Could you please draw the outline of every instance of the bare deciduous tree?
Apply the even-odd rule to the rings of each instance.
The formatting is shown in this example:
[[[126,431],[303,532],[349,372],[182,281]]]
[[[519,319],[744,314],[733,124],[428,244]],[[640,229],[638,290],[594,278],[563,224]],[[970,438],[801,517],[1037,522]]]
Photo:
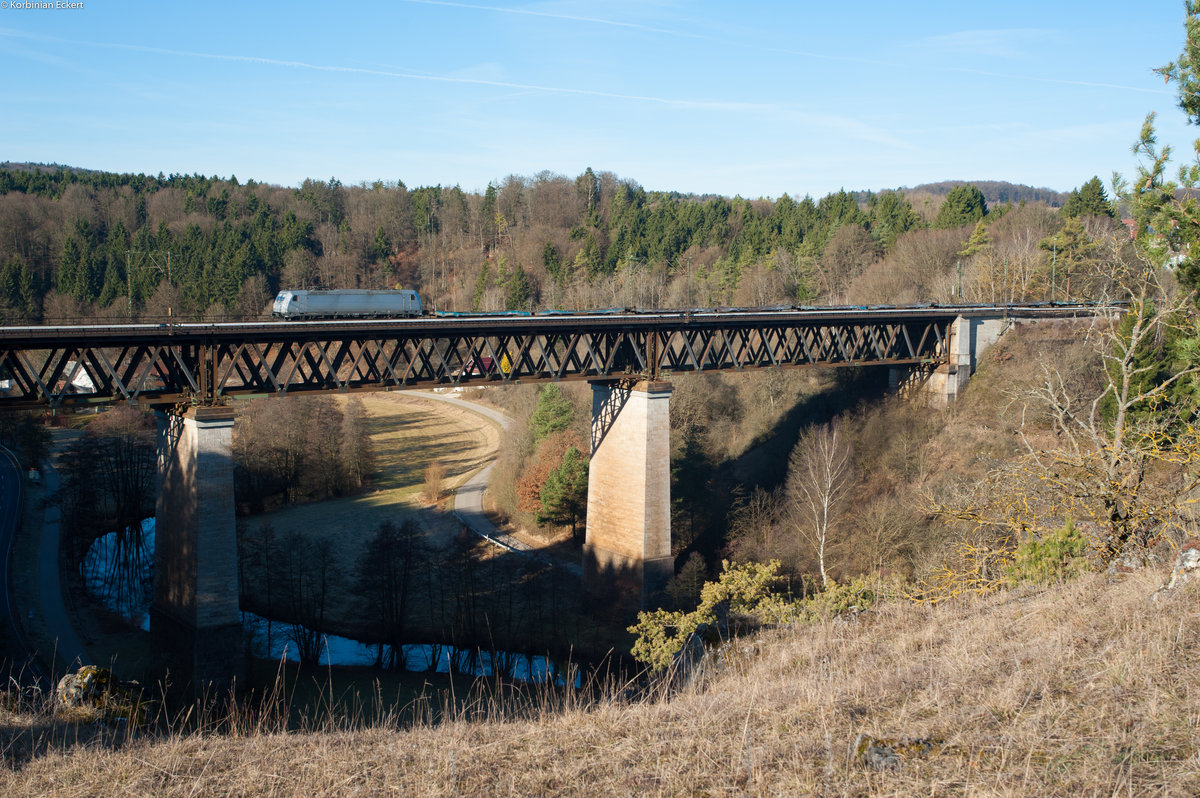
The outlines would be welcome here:
[[[1032,405],[1049,414],[1058,443],[1050,449],[1037,447],[1021,431],[1036,475],[1064,498],[1075,517],[1092,517],[1100,531],[1095,544],[1104,562],[1126,553],[1141,557],[1166,529],[1180,522],[1180,514],[1193,502],[1200,483],[1200,471],[1197,467],[1197,430],[1188,415],[1196,409],[1171,406],[1168,399],[1173,389],[1200,375],[1200,358],[1194,350],[1200,338],[1200,325],[1191,296],[1179,296],[1167,301],[1165,292],[1147,277],[1131,293],[1129,310],[1121,324],[1114,318],[1098,330],[1097,340],[1107,377],[1102,391],[1089,402],[1079,403],[1058,372],[1045,367],[1042,381],[1022,397],[1027,408]],[[1186,357],[1172,364],[1171,372],[1163,374],[1161,357],[1146,355],[1173,334],[1191,340]]]
[[[848,440],[841,434],[839,425],[835,423],[813,427],[801,437],[790,457],[787,487],[799,534],[814,547],[823,587],[828,585],[827,556],[851,481],[851,448]]]
[[[426,500],[435,504],[440,501],[444,489],[443,485],[446,473],[445,465],[440,461],[433,461],[426,467],[424,475],[424,491]]]
[[[1191,508],[1200,493],[1200,441],[1191,391],[1175,391],[1200,377],[1200,323],[1190,296],[1172,298],[1146,273],[1132,281],[1127,313],[1098,323],[1091,333],[1104,371],[1097,387],[1086,388],[1067,370],[1043,365],[1039,379],[1014,393],[1013,405],[1020,413],[1019,433],[1026,457],[993,470],[987,482],[966,491],[965,495],[934,504],[935,513],[974,525],[974,555],[1002,564],[1018,543],[1054,532],[1072,520],[1089,536],[1098,564],[1102,566],[1119,559],[1146,561],[1154,544],[1180,535],[1192,523]],[[979,583],[985,590],[1000,570],[994,564],[986,569],[977,566]],[[948,582],[960,583],[963,574],[948,573]],[[1167,340],[1176,340],[1174,353],[1167,352]]]
[[[862,226],[850,224],[839,228],[832,234],[820,257],[821,294],[825,300],[834,303],[842,301],[847,287],[865,268],[875,261],[878,255],[878,245]]]

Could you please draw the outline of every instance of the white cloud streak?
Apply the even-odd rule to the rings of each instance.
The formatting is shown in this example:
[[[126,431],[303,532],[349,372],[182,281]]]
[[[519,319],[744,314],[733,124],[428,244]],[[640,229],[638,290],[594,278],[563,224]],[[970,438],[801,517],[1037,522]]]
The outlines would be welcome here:
[[[473,10],[512,15],[544,18],[621,28],[651,33],[707,40],[716,40],[716,37],[650,26],[642,24],[601,18],[506,7],[500,7],[454,2],[447,0],[402,0],[402,2],[413,4]]]
[[[895,69],[896,65],[894,61],[840,55],[731,41],[727,38],[614,20],[523,9],[454,2],[447,0],[401,0],[407,3],[523,16],[538,17],[629,29],[670,36],[712,41],[720,41],[724,44],[824,61],[861,64]],[[1048,34],[1040,29],[1008,29],[1003,30],[976,30],[964,31],[926,39],[927,43],[943,47],[960,49],[967,48],[972,52],[984,51],[994,55],[1015,57],[1021,54],[1014,41],[1030,41]],[[1169,90],[1070,79],[1023,75],[958,67],[946,67],[944,71],[965,74],[972,74],[1009,80],[1108,89],[1160,95],[1172,94]]]

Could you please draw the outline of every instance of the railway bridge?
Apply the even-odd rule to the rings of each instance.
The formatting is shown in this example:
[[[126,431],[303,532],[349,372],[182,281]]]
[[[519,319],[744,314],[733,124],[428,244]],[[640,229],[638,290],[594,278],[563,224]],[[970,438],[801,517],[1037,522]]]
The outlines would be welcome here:
[[[584,572],[587,589],[644,605],[672,574],[670,523],[669,377],[686,372],[775,368],[871,366],[891,368],[897,376],[917,375],[916,386],[934,404],[950,403],[965,386],[982,351],[1016,321],[1108,314],[1115,308],[1090,305],[1021,306],[720,309],[667,311],[510,314],[448,314],[407,319],[211,324],[0,327],[0,408],[76,408],[123,402],[139,403],[158,411],[158,499],[152,631],[181,653],[196,683],[227,683],[235,674],[241,648],[231,450],[234,399],[309,392],[344,392],[582,380],[592,383],[593,413]]]

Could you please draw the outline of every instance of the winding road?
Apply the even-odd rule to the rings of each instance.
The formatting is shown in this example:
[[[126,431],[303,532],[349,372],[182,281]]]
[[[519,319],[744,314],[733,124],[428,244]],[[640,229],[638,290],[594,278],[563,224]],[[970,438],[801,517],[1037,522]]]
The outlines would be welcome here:
[[[483,507],[483,496],[489,485],[495,463],[494,461],[476,473],[455,491],[455,515],[464,525],[477,535],[506,550],[531,556],[543,561],[582,575],[581,565],[549,559],[536,548],[512,536],[502,533],[488,517]],[[512,419],[500,411],[453,396],[421,391],[420,396],[457,406],[490,419],[498,424],[506,434],[514,423]]]
[[[482,537],[514,551],[530,551],[530,546],[501,533],[488,517],[483,508],[483,495],[488,486],[495,465],[493,461],[470,477],[455,493],[455,514],[469,529]],[[514,423],[512,419],[498,410],[448,395],[426,391],[412,392],[420,397],[456,406],[489,419],[501,427],[503,433],[507,433]]]
[[[55,640],[55,658],[66,662],[70,670],[93,663],[87,652],[84,642],[77,633],[63,598],[63,585],[59,570],[61,529],[60,525],[61,513],[57,503],[46,502],[41,539],[38,553],[39,585],[39,601],[42,613],[51,635]],[[52,497],[58,492],[59,482],[57,473],[48,463],[43,466],[43,482],[46,497]]]

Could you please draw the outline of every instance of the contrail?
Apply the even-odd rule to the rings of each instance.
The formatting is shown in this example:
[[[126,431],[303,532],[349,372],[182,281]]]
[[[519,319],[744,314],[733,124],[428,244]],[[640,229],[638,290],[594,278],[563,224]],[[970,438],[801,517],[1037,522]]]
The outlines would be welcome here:
[[[709,112],[752,113],[776,117],[789,117],[844,130],[847,134],[863,140],[902,144],[891,137],[855,120],[821,114],[813,115],[792,105],[772,103],[755,103],[740,101],[668,98],[650,95],[637,95],[578,88],[550,86],[455,76],[443,76],[361,67],[317,64],[307,62],[245,55],[209,53],[121,43],[108,43],[71,40],[18,33],[27,38],[55,41],[69,44],[148,53],[165,56],[248,63],[332,73],[355,74],[410,80],[485,86],[541,93],[594,97],[655,104],[671,107]],[[8,34],[8,30],[0,29],[0,35]]]
[[[718,37],[683,32],[676,30],[658,28],[640,24],[601,18],[505,7],[501,7],[455,2],[448,0],[401,0],[406,3],[474,10],[506,14],[554,19],[610,26],[655,33],[692,38],[714,40]]]
[[[332,73],[358,74],[420,81],[474,85],[556,94],[598,97],[706,110],[777,112],[781,110],[779,106],[731,101],[682,99],[645,95],[629,94],[589,89],[523,83],[456,76],[445,76],[359,67],[319,64],[307,62],[246,55],[209,53],[121,43],[94,42],[41,36],[0,28],[0,34],[44,41],[52,41],[73,45],[141,52],[167,56],[259,64]]]
[[[678,37],[722,42],[748,48],[827,61],[857,63],[894,69],[896,63],[881,60],[813,52],[780,47],[752,45],[741,42],[731,42],[727,38],[608,19],[539,11],[456,2],[449,0],[401,0],[405,3],[465,9],[514,15],[555,19],[624,28]],[[1173,93],[1167,90],[1069,79],[1020,75],[958,67],[948,67],[945,71],[1023,81],[1130,91],[1142,93],[1164,95]]]
[[[1176,93],[1169,90],[1144,87],[1137,87],[1117,84],[1058,78],[1016,75],[962,67],[958,67],[951,70],[962,73],[1009,79],[1085,87],[1132,91],[1151,94],[1170,95]]]
[[[526,91],[607,98],[679,107],[711,110],[772,112],[780,110],[778,106],[740,102],[708,100],[685,100],[647,95],[628,94],[589,89],[522,83],[455,76],[444,76],[358,67],[316,64],[307,62],[254,56],[209,53],[118,43],[92,42],[37,35],[11,29],[0,28],[0,35],[42,41],[51,41],[74,45],[142,52],[169,56],[261,64],[334,73],[358,74],[401,79],[486,86]],[[1128,91],[1162,95],[1173,94],[1169,90],[1059,78],[1017,75],[962,67],[950,67],[947,71],[1006,79]],[[672,31],[598,19],[449,2],[445,0],[404,0],[410,3],[441,5],[569,19],[634,28],[671,35],[688,35]],[[822,60],[852,62],[881,66],[895,66],[882,61],[849,56],[837,56],[785,48],[763,47],[764,50]]]

